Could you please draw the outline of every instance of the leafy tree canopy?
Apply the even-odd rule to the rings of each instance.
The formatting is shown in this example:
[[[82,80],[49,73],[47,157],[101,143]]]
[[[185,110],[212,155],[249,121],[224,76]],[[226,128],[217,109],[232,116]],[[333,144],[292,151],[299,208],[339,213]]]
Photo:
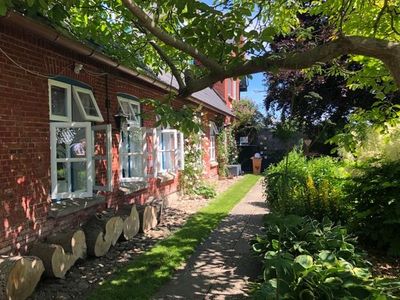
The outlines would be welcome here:
[[[263,120],[263,115],[259,111],[256,104],[250,99],[244,99],[244,98],[239,101],[234,101],[233,104],[232,110],[236,117],[233,122],[233,128],[239,133],[247,133],[250,131],[257,131],[262,126]]]
[[[105,1],[88,0],[2,0],[0,4],[0,14],[5,14],[7,9],[11,7],[32,16],[43,16],[52,24],[61,27],[82,40],[90,41],[94,44],[101,45],[101,49],[129,66],[147,66],[156,74],[168,68],[179,82],[181,96],[186,96],[225,78],[241,76],[263,71],[269,71],[312,68],[313,72],[321,72],[321,63],[330,62],[343,55],[350,55],[351,59],[357,62],[363,67],[347,76],[348,83],[354,88],[367,86],[383,93],[391,91],[400,85],[400,0],[220,0],[208,5],[200,1],[188,0],[112,0]],[[314,33],[314,26],[300,26],[300,16],[305,14],[318,17],[325,20],[330,29],[328,37],[319,43],[311,43],[293,50],[276,52],[272,51],[269,45],[277,36],[291,36],[301,45],[302,41]],[[202,67],[195,67],[192,63],[194,58]]]

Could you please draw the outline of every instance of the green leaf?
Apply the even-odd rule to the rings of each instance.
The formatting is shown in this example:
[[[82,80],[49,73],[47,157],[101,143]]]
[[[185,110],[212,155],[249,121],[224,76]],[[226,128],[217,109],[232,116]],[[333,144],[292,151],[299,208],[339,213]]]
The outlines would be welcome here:
[[[274,239],[272,241],[272,246],[274,250],[279,250],[280,248],[280,244],[278,240]]]
[[[334,262],[336,258],[334,254],[330,251],[326,250],[322,250],[318,255],[318,256],[323,262],[327,262],[332,263]]]
[[[0,16],[5,16],[7,12],[7,6],[5,2],[6,1],[0,1]]]
[[[313,258],[309,255],[300,255],[295,258],[295,262],[302,266],[305,270],[306,269],[310,268],[313,264]]]

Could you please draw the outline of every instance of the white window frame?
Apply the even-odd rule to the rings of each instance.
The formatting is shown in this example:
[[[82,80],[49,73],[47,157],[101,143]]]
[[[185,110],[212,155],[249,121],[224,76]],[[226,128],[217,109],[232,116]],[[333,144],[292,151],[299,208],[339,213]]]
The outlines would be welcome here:
[[[148,129],[146,128],[142,128],[138,127],[136,122],[128,122],[122,126],[120,134],[119,152],[120,162],[120,182],[142,182],[147,180],[147,146],[146,137]],[[138,177],[123,177],[123,156],[134,156],[136,155],[140,155],[142,159],[142,164],[143,168],[142,172],[142,176]],[[122,138],[122,131],[129,131],[132,130],[140,130],[142,135],[141,144],[143,149],[139,152],[125,152],[124,150]]]
[[[105,144],[106,142],[106,151],[105,155],[96,155],[92,154],[92,173],[93,179],[97,178],[96,177],[96,168],[95,170],[96,165],[95,161],[100,160],[107,161],[107,181],[106,185],[102,186],[98,186],[95,184],[95,180],[93,182],[93,190],[100,191],[112,191],[112,129],[111,124],[107,124],[103,125],[97,125],[91,127],[92,138],[92,150],[95,151],[95,131],[105,131],[106,137]]]
[[[178,168],[177,163],[177,147],[178,149],[177,140],[177,130],[167,128],[169,129],[162,129],[158,130],[157,134],[158,138],[157,140],[158,144],[157,163],[158,167],[158,173],[164,174],[165,173],[174,173],[176,172]],[[169,152],[174,154],[175,160],[175,164],[173,165],[173,169],[169,170],[168,169],[164,169],[162,161],[162,153],[166,153],[164,152]],[[162,140],[162,135],[165,134],[170,134],[172,133],[174,137],[174,148],[170,150],[162,150],[162,144],[161,146]]]
[[[140,103],[137,101],[121,96],[117,96],[118,102],[119,102],[119,106],[121,110],[124,115],[129,116],[129,121],[133,123],[136,123],[136,127],[141,125],[141,119],[140,115],[141,111]],[[125,109],[122,104],[123,103],[127,103],[129,106],[130,110],[129,112],[125,111]],[[134,110],[133,106],[137,107],[137,114]]]
[[[184,156],[185,158],[184,147],[184,135],[183,133],[178,131],[177,134],[177,147],[178,145],[177,152],[177,161],[176,159],[177,165],[177,169],[180,170],[184,170],[185,165]]]
[[[99,122],[103,122],[104,120],[97,104],[97,102],[92,91],[89,89],[84,88],[76,86],[72,86],[72,88],[74,96],[75,101],[81,114],[84,118],[85,120]],[[84,93],[89,95],[91,99],[97,113],[97,116],[92,115],[88,115],[83,106],[83,104],[80,95],[79,97],[79,92]]]
[[[216,162],[216,135],[218,134],[218,130],[217,127],[214,122],[210,122],[210,131],[209,148],[210,162]]]
[[[51,199],[79,198],[92,197],[93,193],[92,159],[92,145],[88,140],[91,136],[91,126],[90,122],[74,122],[70,123],[56,122],[52,122],[50,125],[50,136],[51,158]],[[85,128],[85,135],[87,139],[86,148],[86,153],[85,157],[73,158],[68,157],[64,158],[57,158],[57,142],[56,129],[59,128]],[[86,162],[86,175],[87,173],[86,192],[64,192],[60,193],[58,192],[57,169],[57,163],[66,163],[79,162]],[[69,191],[71,188],[69,185]],[[69,179],[69,184],[71,181]]]
[[[227,80],[227,93],[228,97],[231,97],[232,93],[232,80],[233,79],[229,78]]]
[[[232,99],[235,100],[237,99],[237,80],[232,79]]]
[[[69,122],[71,121],[72,117],[72,98],[71,85],[66,83],[50,79],[48,81],[49,104],[49,108],[50,120],[54,121]],[[52,94],[51,90],[53,86],[62,88],[66,89],[67,92],[66,107],[67,116],[53,115],[52,110]]]

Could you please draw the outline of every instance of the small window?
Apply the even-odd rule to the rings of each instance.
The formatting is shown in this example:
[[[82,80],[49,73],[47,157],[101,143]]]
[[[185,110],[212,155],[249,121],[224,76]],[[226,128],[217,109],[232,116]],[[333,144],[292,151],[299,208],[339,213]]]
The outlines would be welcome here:
[[[172,172],[172,173],[178,170],[182,170],[184,167],[184,139],[183,134],[174,129],[168,129],[164,129],[158,130],[158,171],[159,173]]]
[[[73,86],[74,100],[75,98],[76,103],[81,114],[84,118],[84,119],[88,121],[92,121],[103,122],[103,118],[98,107],[92,91],[91,90],[79,87]]]
[[[52,199],[75,198],[91,197],[93,184],[91,160],[92,154],[90,136],[91,138],[90,123],[88,122],[73,123],[53,122],[50,125],[51,161],[51,175],[52,191],[51,193]]]
[[[138,127],[140,127],[141,123],[140,112],[140,103],[136,101],[122,97],[118,96],[118,100],[122,113],[127,116],[127,118],[130,122]]]
[[[159,149],[158,153],[159,171],[161,173],[170,172],[174,172],[176,169],[176,165],[177,161],[176,160],[177,138],[177,131],[172,129],[165,129],[161,131],[159,137]]]
[[[71,120],[71,85],[53,80],[49,80],[49,98],[50,116],[50,120],[57,121],[62,121],[67,122]]]
[[[146,181],[146,164],[147,162],[145,158],[147,145],[146,140],[146,129],[138,127],[133,124],[128,122],[128,123],[124,125],[121,131],[121,137],[119,153],[120,152],[121,175],[120,179],[122,182],[127,181]]]
[[[210,161],[214,162],[215,160],[216,162],[216,135],[218,134],[218,130],[214,122],[210,122],[210,138],[209,149]]]

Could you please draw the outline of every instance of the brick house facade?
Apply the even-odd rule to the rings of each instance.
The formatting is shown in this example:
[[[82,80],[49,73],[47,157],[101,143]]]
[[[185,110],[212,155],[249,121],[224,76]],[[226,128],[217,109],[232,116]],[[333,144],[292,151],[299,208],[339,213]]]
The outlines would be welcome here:
[[[120,98],[129,102],[131,97],[146,117],[141,120],[140,128],[155,129],[156,116],[150,107],[140,103],[141,98],[163,99],[171,87],[163,81],[143,75],[119,65],[103,55],[60,35],[52,29],[11,12],[6,17],[0,17],[0,222],[0,254],[25,253],[32,241],[46,236],[50,233],[71,227],[76,227],[97,211],[107,208],[115,208],[124,203],[144,203],[149,196],[164,197],[174,194],[179,188],[179,171],[173,172],[175,176],[159,176],[155,166],[160,163],[156,160],[164,155],[153,151],[158,140],[158,132],[149,130],[143,137],[143,144],[152,155],[143,156],[145,181],[143,186],[133,184],[121,185],[121,131],[114,116],[121,111]],[[110,124],[111,135],[110,160],[111,172],[110,191],[90,191],[90,197],[69,199],[59,198],[51,178],[57,178],[56,189],[65,188],[60,179],[60,170],[74,174],[71,164],[84,164],[85,168],[93,163],[96,173],[96,162],[93,155],[88,158],[58,158],[59,153],[51,153],[51,144],[59,146],[59,132],[74,132],[57,128],[51,133],[50,123],[56,123],[57,112],[51,113],[51,107],[58,99],[53,100],[53,91],[49,79],[60,83],[60,87],[55,86],[54,91],[71,91],[74,103],[87,103],[81,107],[81,113],[88,113],[89,117],[82,121],[92,130],[87,139],[95,138],[94,125]],[[217,177],[217,165],[210,162],[210,123],[218,118],[231,118],[230,105],[210,89],[204,93],[184,99],[173,100],[172,105],[177,110],[187,103],[197,103],[203,106],[204,118],[203,161],[206,177]],[[100,114],[103,121],[90,121],[90,115]],[[107,159],[100,158],[101,168],[106,168]],[[83,66],[83,70],[74,72],[76,64]],[[174,141],[177,146],[178,135],[174,131]],[[86,182],[92,176],[85,170]],[[96,185],[97,173],[90,183]],[[218,88],[222,92],[227,100],[224,89]],[[98,111],[92,104],[94,98]],[[68,166],[63,169],[59,169],[59,165]],[[69,123],[77,121],[69,118]],[[82,89],[83,93],[79,92],[80,84]]]

